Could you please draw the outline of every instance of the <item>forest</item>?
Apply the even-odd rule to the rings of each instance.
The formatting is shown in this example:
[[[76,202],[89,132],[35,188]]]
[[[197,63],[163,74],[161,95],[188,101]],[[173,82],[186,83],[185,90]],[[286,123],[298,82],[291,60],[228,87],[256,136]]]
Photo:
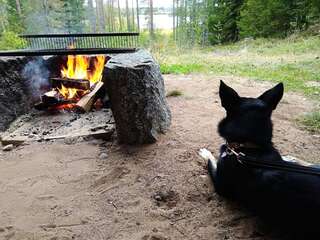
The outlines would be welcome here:
[[[148,37],[155,39],[156,35],[154,16],[162,11],[171,16],[172,22],[170,38],[179,45],[185,44],[202,46],[236,41],[250,37],[256,38],[263,37],[285,37],[294,32],[306,30],[320,20],[320,1],[316,0],[173,0],[169,9],[163,9],[154,7],[155,0],[70,0],[0,0],[0,34],[5,35],[16,34],[63,33],[112,32],[141,31],[140,21],[142,14],[147,22]]]

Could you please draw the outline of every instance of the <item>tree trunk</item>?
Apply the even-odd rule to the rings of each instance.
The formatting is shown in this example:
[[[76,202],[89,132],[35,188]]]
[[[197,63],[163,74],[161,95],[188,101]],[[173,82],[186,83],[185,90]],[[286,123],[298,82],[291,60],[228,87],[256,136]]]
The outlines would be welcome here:
[[[175,42],[176,38],[176,33],[175,29],[176,25],[175,18],[175,10],[176,12],[175,8],[176,8],[175,4],[175,0],[173,0],[173,7],[172,11],[173,23],[173,29],[172,27],[173,33],[173,38]]]
[[[150,18],[149,29],[151,38],[154,38],[154,28],[153,13],[153,0],[149,0],[149,8]]]
[[[102,31],[105,32],[106,26],[106,16],[104,6],[104,2],[103,0],[99,0],[101,1],[101,19]]]
[[[44,16],[45,20],[46,32],[49,33],[50,31],[49,19],[48,18],[49,13],[48,4],[48,0],[43,0],[42,4],[43,3]]]
[[[89,16],[90,27],[93,28],[93,32],[96,32],[96,21],[95,16],[96,16],[94,11],[93,0],[88,0],[88,4]]]
[[[130,15],[129,8],[128,0],[126,0],[126,14],[127,26],[127,30],[130,31],[131,31],[130,19]]]
[[[18,14],[20,18],[22,17],[22,13],[20,0],[16,0],[16,9]]]
[[[131,7],[132,13],[132,28],[134,31],[135,27],[135,20],[134,5],[134,0],[132,0],[131,4],[132,2],[132,9]]]
[[[116,31],[115,30],[115,25],[114,10],[114,0],[111,0],[111,8],[110,13],[111,27],[112,32]]]
[[[193,0],[192,3],[192,11],[190,11],[191,27],[191,29],[190,29],[192,33],[191,38],[191,44],[194,45],[195,41],[195,28],[197,27],[196,24],[196,0]]]
[[[117,1],[118,5],[118,12],[119,24],[120,30],[121,32],[123,28],[122,24],[121,9],[120,4],[120,0]]]
[[[98,30],[102,32],[106,31],[105,30],[106,22],[105,23],[105,18],[104,7],[103,0],[96,0],[96,10],[97,14],[98,26],[99,27]]]
[[[136,9],[137,23],[138,31],[140,31],[140,26],[139,11],[139,0],[136,0]]]
[[[1,2],[3,3],[0,6],[0,20],[1,20],[0,22],[1,26],[0,26],[1,28],[0,29],[1,33],[6,30],[7,18],[6,7],[7,9],[6,3],[1,1],[1,0],[0,1]]]
[[[178,41],[179,37],[179,12],[180,8],[179,4],[180,4],[179,0],[176,0],[176,24],[175,29],[176,29],[175,31],[176,39],[174,40]]]

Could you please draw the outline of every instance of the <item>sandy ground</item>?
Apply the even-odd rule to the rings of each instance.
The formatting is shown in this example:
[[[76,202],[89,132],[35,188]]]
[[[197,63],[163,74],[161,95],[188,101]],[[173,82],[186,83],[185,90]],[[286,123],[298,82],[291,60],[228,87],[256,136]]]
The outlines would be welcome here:
[[[216,195],[206,173],[206,164],[197,154],[198,148],[207,147],[216,154],[223,140],[216,133],[217,122],[225,115],[219,101],[217,92],[220,78],[201,75],[177,76],[167,75],[165,79],[167,91],[178,89],[185,94],[180,97],[168,97],[173,117],[171,130],[160,138],[156,144],[139,147],[120,146],[114,142],[107,143],[94,140],[87,142],[80,142],[68,145],[61,141],[50,143],[36,143],[19,147],[9,152],[0,152],[0,239],[66,240],[70,239],[97,240],[113,239],[152,240],[177,239],[276,239],[269,229],[240,207]],[[273,116],[275,126],[274,141],[282,153],[298,157],[303,160],[315,162],[320,160],[320,138],[298,128],[294,120],[297,116],[311,110],[315,105],[300,95],[286,92],[284,99]],[[249,96],[257,96],[269,87],[270,83],[251,81],[239,78],[222,78],[242,94]]]

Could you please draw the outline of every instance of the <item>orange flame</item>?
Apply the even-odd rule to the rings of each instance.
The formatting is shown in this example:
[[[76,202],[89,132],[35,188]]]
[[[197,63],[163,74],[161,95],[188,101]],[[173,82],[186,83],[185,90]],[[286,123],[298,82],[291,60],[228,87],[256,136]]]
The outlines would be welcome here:
[[[62,67],[61,76],[64,78],[88,80],[90,81],[90,86],[94,86],[93,85],[101,80],[105,62],[105,56],[101,55],[95,56],[92,62],[91,58],[87,56],[77,55],[76,56],[72,55],[68,55],[67,67]],[[87,91],[71,88],[67,88],[62,85],[61,88],[58,88],[59,93],[66,99],[71,99],[78,98],[82,96],[87,93]],[[92,63],[93,61],[93,67]]]

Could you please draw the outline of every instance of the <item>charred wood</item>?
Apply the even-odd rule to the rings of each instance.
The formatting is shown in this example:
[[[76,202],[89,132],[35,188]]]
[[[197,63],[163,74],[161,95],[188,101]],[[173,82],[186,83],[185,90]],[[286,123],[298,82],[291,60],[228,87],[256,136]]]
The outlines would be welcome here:
[[[62,85],[67,88],[72,88],[84,90],[89,90],[90,88],[90,84],[89,80],[81,79],[76,79],[58,78],[51,78],[50,80],[53,88],[61,88]]]

